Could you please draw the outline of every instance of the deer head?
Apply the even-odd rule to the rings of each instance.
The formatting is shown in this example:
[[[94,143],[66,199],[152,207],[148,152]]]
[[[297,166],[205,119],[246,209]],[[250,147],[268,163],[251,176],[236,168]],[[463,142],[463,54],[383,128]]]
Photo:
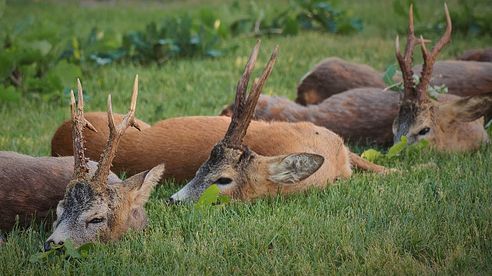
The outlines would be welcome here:
[[[237,86],[232,118],[224,138],[214,146],[208,159],[198,170],[194,178],[170,198],[171,202],[196,200],[206,188],[213,184],[217,184],[222,193],[237,199],[251,199],[263,195],[269,195],[277,193],[284,186],[288,186],[301,181],[317,171],[324,161],[322,156],[309,153],[301,153],[271,157],[261,156],[252,151],[242,142],[250,123],[260,94],[263,86],[271,72],[277,56],[278,46],[274,51],[260,78],[253,82],[253,86],[248,96],[246,92],[251,73],[254,68],[260,45],[258,41],[251,54],[242,76]]]
[[[138,75],[135,79],[129,112],[118,126],[115,126],[112,112],[111,95],[108,96],[108,122],[110,133],[106,146],[99,162],[97,170],[92,177],[88,175],[87,161],[84,155],[84,148],[83,127],[94,130],[91,124],[85,120],[83,112],[83,94],[81,84],[78,80],[78,103],[76,107],[74,95],[71,91],[71,112],[74,160],[75,160],[73,177],[68,185],[63,199],[58,204],[56,211],[57,218],[53,225],[54,230],[44,245],[45,250],[49,250],[52,243],[60,244],[69,239],[76,245],[96,241],[105,241],[117,239],[129,229],[141,230],[145,227],[147,220],[144,207],[154,187],[159,181],[164,171],[164,165],[157,166],[150,170],[133,176],[119,183],[108,185],[107,181],[112,161],[115,155],[118,144],[126,129],[130,126],[139,128],[134,118],[138,89]]]
[[[427,91],[432,75],[433,66],[441,49],[450,41],[452,28],[451,20],[446,3],[444,6],[447,25],[446,31],[430,52],[427,49],[425,43],[430,41],[414,37],[413,10],[411,5],[409,12],[409,23],[406,48],[404,54],[400,54],[399,37],[396,38],[396,57],[402,72],[404,90],[399,112],[393,123],[394,142],[399,142],[402,136],[407,136],[409,144],[425,139],[429,141],[431,145],[442,150],[464,150],[476,147],[480,143],[488,140],[486,132],[479,123],[471,124],[485,114],[492,108],[492,94],[475,96],[449,102],[445,104],[440,104],[429,98]],[[414,80],[412,68],[413,56],[413,48],[420,44],[424,62],[420,76],[420,80],[417,85]]]

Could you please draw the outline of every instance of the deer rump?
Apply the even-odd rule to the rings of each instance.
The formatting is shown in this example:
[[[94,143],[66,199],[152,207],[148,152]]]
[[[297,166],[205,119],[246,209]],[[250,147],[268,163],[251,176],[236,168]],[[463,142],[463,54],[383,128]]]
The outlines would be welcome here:
[[[117,174],[126,172],[129,176],[153,167],[157,164],[165,163],[166,167],[164,178],[182,181],[193,178],[198,168],[208,159],[210,152],[214,145],[222,139],[230,123],[230,118],[223,116],[193,116],[168,119],[159,122],[152,126],[140,122],[141,132],[130,128],[122,138],[111,169]],[[343,144],[343,140],[338,135],[327,129],[308,122],[301,122],[297,123],[252,121],[244,140],[245,144],[258,154],[271,156],[301,152],[309,152],[322,155],[326,158],[323,166],[317,173],[324,174],[326,179],[334,179],[340,177],[337,173],[347,171],[349,152]],[[107,118],[106,113],[85,113],[85,117],[99,132],[85,131],[84,135],[89,142],[86,146],[86,156],[91,159],[97,159],[101,153],[108,135]],[[70,122],[66,121],[57,130],[52,139],[52,156],[58,156],[72,155]],[[121,121],[122,116],[114,113],[115,122]]]
[[[20,227],[26,227],[34,220],[48,220],[47,225],[51,226],[52,215],[51,210],[55,209],[58,203],[63,197],[67,186],[73,175],[73,171],[74,161],[73,157],[34,157],[13,152],[0,152],[0,229],[6,231],[10,231],[15,224],[17,215]],[[112,172],[108,177],[108,183],[116,183],[122,181]],[[97,167],[97,162],[88,162],[89,174],[93,175]]]

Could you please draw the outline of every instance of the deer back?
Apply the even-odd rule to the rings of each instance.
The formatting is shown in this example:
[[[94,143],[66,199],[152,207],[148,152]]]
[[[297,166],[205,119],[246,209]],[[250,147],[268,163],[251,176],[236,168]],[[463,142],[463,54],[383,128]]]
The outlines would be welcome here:
[[[51,220],[50,211],[57,207],[58,201],[62,199],[64,195],[66,187],[72,178],[73,172],[74,161],[73,157],[34,157],[12,152],[0,152],[0,219],[0,229],[5,230],[10,230],[15,223],[17,214],[19,218],[19,225],[23,227],[27,226],[34,219],[46,219]],[[94,162],[88,162],[89,174],[93,175],[98,164]],[[113,173],[108,176],[108,183],[113,183],[120,182],[119,178]]]
[[[117,173],[127,172],[129,176],[162,163],[166,164],[165,178],[172,178],[181,181],[192,178],[198,168],[209,156],[211,149],[224,135],[230,123],[230,118],[223,116],[193,116],[173,118],[161,121],[139,132],[129,131],[122,137],[117,154],[113,162],[112,170]],[[332,132],[309,123],[290,124],[285,122],[270,122],[252,121],[244,140],[247,145],[258,154],[270,156],[299,151],[306,146],[305,141],[312,139],[297,128],[309,128],[309,130],[302,130],[316,137],[322,134],[322,138],[316,139],[317,151],[325,151],[332,143],[338,145],[341,139]],[[88,132],[84,135],[90,143],[86,144],[86,156],[92,160],[99,158],[104,146],[107,130],[107,116],[103,113],[85,113],[85,118],[97,128],[98,132]],[[65,122],[57,130],[52,140],[52,153],[61,154],[72,155],[71,144],[70,135],[70,125]],[[121,115],[114,114],[115,121],[121,120]],[[290,135],[284,134],[294,132]]]

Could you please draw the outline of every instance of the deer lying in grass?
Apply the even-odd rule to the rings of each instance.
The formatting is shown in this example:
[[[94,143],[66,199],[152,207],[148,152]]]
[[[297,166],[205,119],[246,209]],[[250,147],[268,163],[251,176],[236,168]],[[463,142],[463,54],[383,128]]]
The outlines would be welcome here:
[[[138,78],[135,78],[130,109],[119,125],[114,124],[110,94],[108,98],[108,106],[109,136],[98,166],[93,176],[89,175],[84,149],[83,127],[93,127],[84,117],[82,88],[79,81],[78,90],[78,105],[76,106],[73,92],[71,92],[71,111],[73,139],[74,163],[74,172],[72,178],[68,184],[64,197],[58,204],[56,211],[57,218],[53,225],[54,231],[45,243],[44,250],[50,250],[52,243],[61,244],[69,238],[76,245],[98,240],[103,241],[115,240],[122,236],[129,229],[141,230],[145,227],[147,220],[144,207],[154,187],[158,182],[164,170],[164,165],[160,165],[122,181],[109,185],[108,180],[111,164],[116,152],[120,140],[126,129],[130,126],[138,128],[138,124],[134,119],[135,110],[138,91]]]
[[[0,230],[9,231],[15,225],[17,215],[20,228],[29,226],[33,219],[40,221],[47,219],[52,221],[50,216],[51,210],[55,209],[58,201],[62,199],[67,185],[72,178],[74,161],[73,157],[34,157],[12,152],[0,152]],[[97,163],[90,160],[87,164],[89,171],[89,175],[93,175],[97,168]],[[110,173],[108,177],[108,184],[117,183],[122,181],[114,174]]]
[[[122,139],[119,149],[114,161],[113,171],[118,173],[125,172],[129,175],[151,168],[161,163],[166,163],[166,170],[164,177],[184,181],[193,178],[197,169],[206,161],[214,145],[222,139],[231,121],[228,117],[222,116],[192,116],[163,120],[150,127],[141,127],[141,131],[128,132]],[[298,123],[294,124],[285,122],[270,123],[259,121],[252,121],[244,138],[244,143],[260,155],[273,156],[294,152],[297,141],[284,133],[291,133],[306,134],[307,129],[318,139],[322,140],[339,142],[342,153],[346,150],[341,140],[332,132],[309,123]],[[98,129],[98,133],[92,132],[87,133],[87,139],[92,142],[86,145],[86,153],[88,157],[94,160],[101,154],[103,141],[107,136],[107,117],[99,113],[87,113],[84,117]],[[53,156],[64,155],[72,155],[70,126],[69,122],[65,122],[57,130],[52,140],[52,152]],[[354,154],[349,154],[350,159],[354,166],[364,169],[368,169],[383,172],[384,168],[369,165]],[[272,137],[276,137],[276,141],[272,141]],[[324,141],[322,145],[329,146]],[[337,170],[337,168],[330,168],[330,170]],[[119,120],[117,115],[114,120]]]
[[[380,88],[358,88],[333,95],[317,105],[302,106],[284,98],[276,97],[261,96],[254,115],[255,119],[270,121],[287,121],[292,122],[309,121],[332,130],[348,141],[363,143],[375,143],[381,145],[385,145],[400,139],[402,135],[409,135],[409,142],[413,142],[425,136],[437,149],[449,151],[459,151],[476,149],[482,143],[488,141],[488,137],[483,125],[483,120],[479,117],[492,113],[490,102],[492,87],[489,93],[461,99],[452,95],[440,95],[436,102],[429,100],[425,91],[425,100],[433,103],[434,114],[440,110],[439,122],[435,122],[432,133],[426,134],[427,128],[431,129],[430,123],[423,124],[419,130],[417,122],[412,132],[400,132],[397,136],[392,133],[393,123],[399,112],[400,95],[394,92],[384,91]],[[401,119],[405,116],[412,118],[414,109],[404,107],[408,97],[408,92],[401,103]],[[220,113],[229,117],[232,113],[232,104]],[[449,83],[456,81],[441,76],[441,79],[447,79]],[[454,87],[463,87],[467,84],[455,84]],[[472,63],[467,69],[473,68],[477,63]],[[433,71],[431,66],[425,70]],[[451,27],[449,18],[449,30]],[[485,91],[483,87],[479,91]],[[471,110],[475,114],[470,114]],[[431,71],[428,76],[432,75]]]
[[[296,103],[286,98],[274,96],[260,95],[253,118],[256,120],[297,122],[308,121],[320,126],[326,127],[342,137],[345,141],[354,142],[360,144],[366,144],[389,145],[393,142],[392,123],[398,112],[398,106],[399,96],[397,92],[385,91],[381,88],[356,88],[334,95],[317,105],[312,105],[304,106]],[[233,105],[231,104],[222,111],[220,115],[232,116]]]
[[[427,91],[432,75],[432,70],[438,54],[445,45],[450,41],[452,26],[447,6],[445,4],[445,12],[447,24],[446,31],[430,52],[427,49],[423,38],[417,39],[414,34],[413,15],[413,9],[410,5],[409,18],[409,24],[406,47],[404,55],[400,53],[398,36],[396,40],[396,58],[401,69],[404,86],[404,93],[399,112],[394,122],[393,129],[395,141],[400,141],[401,137],[406,135],[410,144],[423,139],[428,140],[432,146],[443,151],[462,151],[475,149],[489,140],[487,133],[483,126],[483,116],[492,110],[492,93],[458,99],[451,100],[446,103],[439,103],[429,98]],[[424,61],[418,85],[414,82],[412,66],[412,55],[416,43],[420,43]]]
[[[295,101],[302,105],[313,105],[322,103],[324,100],[332,96],[354,88],[384,88],[384,84],[382,80],[383,74],[377,71],[368,65],[356,64],[337,58],[327,58],[317,65],[303,77],[297,88],[297,97]],[[447,61],[439,61],[435,63],[430,84],[436,86],[444,85],[448,88],[449,94],[457,95],[462,97],[486,94],[492,91],[492,63],[471,61],[455,60],[449,60]],[[482,52],[474,53],[469,53],[460,59],[487,59],[488,55],[492,55],[490,49],[487,49]],[[422,65],[417,65],[413,67],[413,71],[421,71]],[[396,77],[396,81],[401,81]]]
[[[251,54],[242,76],[237,86],[233,115],[225,135],[212,149],[208,158],[200,167],[192,180],[169,199],[173,202],[196,200],[205,189],[216,182],[222,193],[228,195],[236,199],[247,200],[266,195],[283,194],[298,192],[311,187],[324,187],[338,179],[351,177],[351,161],[356,162],[359,166],[371,169],[378,172],[386,172],[385,168],[371,163],[350,152],[340,137],[326,128],[318,127],[310,123],[261,123],[272,130],[265,138],[265,144],[273,148],[278,148],[279,155],[265,156],[257,153],[249,148],[247,143],[243,143],[255,109],[256,104],[264,84],[271,72],[277,55],[277,49],[275,49],[260,78],[254,81],[249,96],[246,92],[251,73],[255,64],[259,47],[257,43]]]

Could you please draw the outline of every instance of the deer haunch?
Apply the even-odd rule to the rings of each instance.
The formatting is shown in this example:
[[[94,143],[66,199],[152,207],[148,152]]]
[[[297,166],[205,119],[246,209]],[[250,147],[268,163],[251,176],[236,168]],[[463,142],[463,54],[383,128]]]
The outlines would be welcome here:
[[[7,231],[13,227],[16,221],[16,216],[18,216],[19,222],[19,226],[24,227],[28,226],[33,219],[40,220],[46,219],[51,220],[50,211],[57,207],[58,201],[62,199],[64,195],[66,187],[73,175],[74,160],[73,157],[34,157],[12,152],[0,152],[0,229]],[[108,183],[114,183],[122,181],[113,173],[108,176]],[[97,163],[90,161],[88,164],[90,174],[93,175],[97,167]]]
[[[356,65],[340,59],[328,59],[319,64],[305,76],[298,88],[296,102],[306,105],[319,103],[335,94],[342,92],[351,88],[366,87],[384,87],[382,80],[382,74],[377,72],[372,68],[366,65]],[[446,85],[450,94],[461,96],[471,96],[489,93],[492,89],[492,63],[468,61],[439,61],[434,64],[431,85]],[[342,66],[339,64],[346,64],[343,68],[349,68],[341,74],[335,70],[325,70],[328,68]],[[419,72],[421,69],[421,64],[413,67],[413,72]],[[375,80],[379,78],[380,83],[375,86]],[[347,89],[340,90],[343,86]],[[397,82],[401,79],[395,78]],[[348,69],[354,69],[350,72]]]
[[[303,105],[316,104],[333,95],[350,89],[362,87],[369,87],[384,88],[384,83],[382,79],[382,74],[378,72],[369,65],[352,63],[336,57],[332,57],[324,60],[318,64],[309,72],[303,77],[297,88],[297,95],[296,102]]]
[[[486,48],[484,49],[474,49],[465,51],[463,54],[456,58],[459,60],[471,61],[488,62],[492,62],[492,48]]]

